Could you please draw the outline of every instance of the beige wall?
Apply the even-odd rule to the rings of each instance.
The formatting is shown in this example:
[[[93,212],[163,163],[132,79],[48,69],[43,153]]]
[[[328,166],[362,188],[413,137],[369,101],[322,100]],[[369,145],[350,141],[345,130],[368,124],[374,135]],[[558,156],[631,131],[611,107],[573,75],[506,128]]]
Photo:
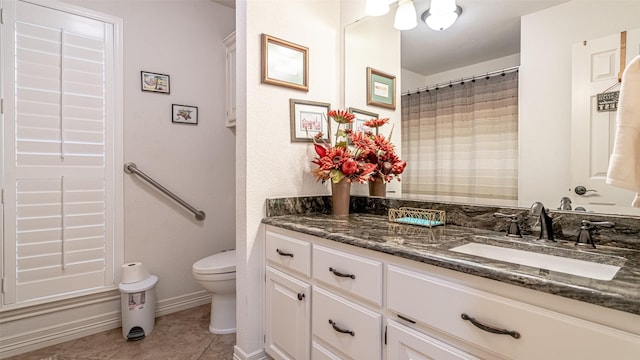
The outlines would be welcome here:
[[[393,27],[395,9],[393,5],[388,14],[380,17],[365,17],[356,22],[347,25],[344,32],[345,42],[345,69],[344,73],[345,85],[345,107],[352,107],[377,114],[381,118],[389,118],[389,124],[380,128],[381,134],[388,136],[393,129],[391,142],[395,145],[397,154],[402,155],[401,140],[401,105],[400,90],[402,86],[400,49],[401,39],[401,33]],[[367,67],[392,75],[396,77],[396,87],[395,91],[396,103],[396,110],[371,105],[367,105]],[[387,197],[401,197],[401,183],[395,179],[387,185]],[[353,184],[352,189],[352,194],[359,195],[368,195],[368,184]]]
[[[205,222],[197,222],[189,212],[132,175],[125,176],[125,262],[141,261],[149,271],[160,278],[157,288],[159,301],[199,291],[200,287],[191,274],[191,266],[197,260],[225,249],[233,248],[235,235],[233,212],[235,205],[234,152],[235,134],[224,126],[224,98],[225,56],[222,40],[234,30],[233,9],[206,0],[170,1],[109,1],[75,0],[75,4],[124,19],[124,162],[135,162],[141,170],[207,214]],[[170,95],[140,92],[140,70],[170,74]],[[171,119],[171,104],[193,105],[198,107],[198,126],[172,124]]]
[[[237,273],[238,329],[237,338],[238,352],[245,358],[259,355],[263,349],[264,256],[263,249],[264,239],[260,222],[264,215],[265,199],[271,197],[329,194],[327,186],[318,184],[310,173],[313,148],[307,143],[290,143],[289,99],[293,98],[331,103],[333,107],[339,106],[340,43],[342,35],[340,24],[340,2],[336,0],[315,1],[311,0],[258,0],[247,2],[236,2],[238,64],[237,187],[237,236],[236,243],[238,255]],[[309,48],[309,91],[305,92],[260,83],[260,36],[262,32]]]
[[[570,195],[569,189],[578,184],[570,184],[571,73],[571,46],[576,43],[640,27],[640,1],[619,1],[603,2],[581,1],[576,0],[522,17],[521,46],[521,56],[519,98],[519,138],[520,152],[519,195],[520,205],[527,206],[538,200],[550,207],[557,206],[561,197]]]
[[[124,262],[140,261],[160,279],[157,286],[158,310],[162,313],[173,312],[208,301],[208,295],[193,278],[191,271],[192,264],[201,258],[235,246],[235,157],[234,153],[235,137],[233,130],[224,127],[224,100],[225,54],[222,41],[235,27],[233,9],[205,0],[173,0],[167,1],[133,0],[109,1],[71,0],[67,3],[123,18],[124,71],[124,162],[133,161],[142,170],[207,214],[205,222],[196,222],[190,213],[132,175],[124,175]],[[0,342],[1,353],[5,356],[119,326],[119,292],[113,291],[103,296],[78,299],[66,310],[57,309],[55,304],[39,309],[37,314],[28,312],[4,313]],[[171,95],[140,92],[140,70],[169,74],[171,82]],[[199,106],[199,124],[195,126],[171,124],[171,107],[172,103]]]

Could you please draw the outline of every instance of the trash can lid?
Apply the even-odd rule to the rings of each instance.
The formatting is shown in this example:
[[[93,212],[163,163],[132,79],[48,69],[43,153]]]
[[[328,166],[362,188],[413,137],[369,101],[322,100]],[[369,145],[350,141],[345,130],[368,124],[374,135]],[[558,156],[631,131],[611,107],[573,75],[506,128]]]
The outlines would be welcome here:
[[[158,281],[158,277],[154,275],[150,275],[150,277],[144,280],[132,283],[120,283],[118,287],[122,293],[132,293],[144,291],[150,289],[156,285]]]

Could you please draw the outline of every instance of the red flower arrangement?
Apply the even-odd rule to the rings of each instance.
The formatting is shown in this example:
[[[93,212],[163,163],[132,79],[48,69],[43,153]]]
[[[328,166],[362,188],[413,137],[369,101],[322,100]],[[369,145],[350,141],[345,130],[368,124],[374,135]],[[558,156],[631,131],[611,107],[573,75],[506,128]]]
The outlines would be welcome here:
[[[335,146],[322,140],[323,134],[320,133],[313,137],[314,148],[318,156],[311,162],[319,166],[311,172],[318,181],[324,182],[330,179],[333,183],[337,183],[344,179],[348,182],[353,182],[366,183],[372,175],[376,169],[377,164],[366,161],[366,155],[371,151],[370,148],[373,144],[370,139],[363,140],[357,144],[353,139],[358,136],[345,127],[353,122],[355,116],[347,111],[341,110],[332,110],[327,113],[327,117],[338,123],[336,134]],[[347,137],[350,137],[354,145],[351,150],[347,145]],[[366,138],[363,134],[359,138]],[[342,124],[345,128],[341,128]]]
[[[375,172],[370,178],[370,182],[378,178],[386,183],[392,181],[395,176],[400,182],[400,177],[406,166],[406,161],[401,160],[395,153],[395,147],[390,141],[393,131],[393,127],[388,137],[379,134],[379,128],[389,122],[387,117],[382,119],[372,119],[365,122],[364,125],[375,130],[375,134],[371,132],[366,132],[365,135],[370,139],[373,144],[366,154],[368,162],[377,165]]]

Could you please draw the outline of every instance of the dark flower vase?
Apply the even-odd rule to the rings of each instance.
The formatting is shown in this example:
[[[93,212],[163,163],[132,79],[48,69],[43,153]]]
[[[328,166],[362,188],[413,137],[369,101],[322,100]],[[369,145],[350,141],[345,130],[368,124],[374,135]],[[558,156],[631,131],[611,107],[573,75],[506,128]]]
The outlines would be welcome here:
[[[346,181],[346,179],[342,179],[341,181],[337,183],[331,182],[332,194],[332,214],[338,216],[345,216],[349,214],[350,197],[350,193],[351,183]]]

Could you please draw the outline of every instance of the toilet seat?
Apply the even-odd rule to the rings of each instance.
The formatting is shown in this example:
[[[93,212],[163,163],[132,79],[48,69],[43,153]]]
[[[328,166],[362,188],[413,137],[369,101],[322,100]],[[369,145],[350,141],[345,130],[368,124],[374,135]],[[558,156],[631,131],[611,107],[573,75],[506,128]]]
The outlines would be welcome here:
[[[194,263],[192,269],[194,274],[200,274],[204,275],[211,274],[235,273],[236,269],[236,261],[235,250],[230,250],[206,257]]]

